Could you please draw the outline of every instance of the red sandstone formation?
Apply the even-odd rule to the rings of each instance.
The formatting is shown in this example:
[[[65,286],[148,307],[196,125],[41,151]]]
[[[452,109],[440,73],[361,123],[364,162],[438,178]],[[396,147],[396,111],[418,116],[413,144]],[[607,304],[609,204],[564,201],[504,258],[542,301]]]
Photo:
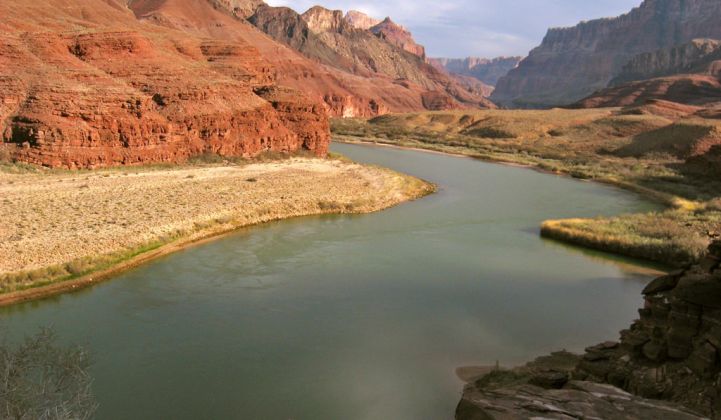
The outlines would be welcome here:
[[[645,0],[641,6],[618,18],[600,19],[582,23],[572,28],[550,29],[540,46],[535,49],[513,70],[499,81],[491,98],[499,105],[521,107],[546,107],[573,103],[608,85],[635,56],[665,48],[671,48],[698,38],[710,38],[721,39],[721,2],[714,0]]]
[[[390,17],[388,17],[380,23],[370,28],[370,31],[390,43],[425,60],[425,48],[422,46],[416,43],[411,34],[408,30],[392,21]]]
[[[305,98],[300,92],[276,87],[274,68],[250,42],[238,38],[233,41],[197,36],[141,23],[121,0],[49,0],[41,4],[22,0],[4,0],[0,5],[0,34],[0,131],[3,140],[0,151],[15,159],[55,167],[87,167],[154,162],[177,162],[202,153],[216,153],[227,156],[253,156],[265,151],[292,152],[303,148],[324,156],[329,142],[328,122],[321,104]],[[149,9],[161,1],[139,0],[130,3],[137,10]],[[237,30],[251,34],[257,31],[248,24]],[[217,13],[203,1],[211,13]]]

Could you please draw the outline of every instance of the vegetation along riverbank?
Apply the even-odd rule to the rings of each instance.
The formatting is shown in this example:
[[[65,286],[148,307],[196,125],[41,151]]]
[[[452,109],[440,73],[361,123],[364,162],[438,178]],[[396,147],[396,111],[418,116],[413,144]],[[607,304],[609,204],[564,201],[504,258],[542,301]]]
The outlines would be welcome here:
[[[378,167],[357,164],[340,158],[325,159],[296,157],[283,160],[235,163],[227,161],[170,166],[127,167],[87,171],[47,170],[29,166],[5,165],[0,172],[0,212],[13,217],[0,228],[0,305],[59,292],[91,283],[117,271],[207,238],[229,232],[244,226],[297,216],[332,213],[369,213],[432,193],[433,186],[421,180]]]
[[[370,119],[336,119],[331,122],[336,141],[378,143],[458,154],[491,161],[523,165],[546,171],[614,185],[640,193],[663,204],[666,209],[648,214],[633,214],[610,218],[551,220],[542,225],[542,234],[547,237],[592,248],[682,267],[703,257],[710,240],[721,233],[721,180],[706,168],[698,156],[707,151],[721,128],[721,121],[696,113],[694,108],[656,101],[641,106],[622,108],[587,109],[444,111],[383,116]]]

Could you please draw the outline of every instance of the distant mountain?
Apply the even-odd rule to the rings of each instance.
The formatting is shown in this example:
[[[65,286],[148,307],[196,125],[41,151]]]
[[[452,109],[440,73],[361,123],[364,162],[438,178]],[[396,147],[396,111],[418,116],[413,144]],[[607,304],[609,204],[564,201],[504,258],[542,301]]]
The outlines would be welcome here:
[[[290,9],[261,5],[247,20],[276,40],[296,50],[308,58],[321,64],[328,71],[342,72],[342,78],[354,77],[343,85],[351,95],[372,95],[383,108],[379,113],[391,111],[432,110],[468,107],[495,107],[492,103],[479,94],[477,89],[470,89],[424,61],[424,48],[416,43],[409,32],[388,18],[367,29],[362,29],[374,22],[371,18],[362,16],[359,12],[344,14],[339,10],[331,10],[318,6],[312,7],[301,15]],[[334,112],[341,115],[349,115],[342,112]]]
[[[429,58],[428,61],[433,65],[450,73],[473,77],[492,87],[495,86],[499,79],[504,76],[511,70],[516,67],[523,57],[500,57],[491,59],[475,57],[470,57],[461,59],[445,58]]]
[[[517,67],[499,80],[491,99],[503,106],[516,107],[546,107],[570,104],[608,86],[636,56],[685,44],[697,38],[721,39],[721,0],[645,0],[641,5],[624,15],[614,18],[599,19],[581,23],[574,27],[550,29],[540,46],[534,49]]]

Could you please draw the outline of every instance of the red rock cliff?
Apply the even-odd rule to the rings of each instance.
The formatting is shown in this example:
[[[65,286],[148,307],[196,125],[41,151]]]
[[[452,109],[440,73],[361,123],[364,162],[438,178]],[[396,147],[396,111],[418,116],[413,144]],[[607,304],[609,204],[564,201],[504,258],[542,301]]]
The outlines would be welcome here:
[[[155,162],[178,162],[202,153],[251,157],[265,151],[293,152],[304,148],[324,156],[329,142],[329,129],[323,106],[298,92],[276,87],[273,68],[250,43],[203,38],[142,23],[122,3],[111,0],[50,0],[41,4],[19,0],[4,0],[0,5],[0,109],[1,152],[19,160],[55,167],[88,167]],[[147,7],[151,1],[133,1],[137,7]]]

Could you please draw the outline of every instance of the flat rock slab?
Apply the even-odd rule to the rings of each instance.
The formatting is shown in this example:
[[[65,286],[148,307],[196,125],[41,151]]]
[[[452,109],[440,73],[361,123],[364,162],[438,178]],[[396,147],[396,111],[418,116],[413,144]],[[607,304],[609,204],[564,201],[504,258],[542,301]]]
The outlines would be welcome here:
[[[570,381],[563,389],[548,389],[526,384],[496,389],[480,389],[471,387],[467,388],[456,412],[456,418],[460,420],[560,419],[627,419],[632,420],[647,419],[688,420],[704,418],[685,409],[664,402],[645,399],[632,395],[614,386],[581,381]]]

